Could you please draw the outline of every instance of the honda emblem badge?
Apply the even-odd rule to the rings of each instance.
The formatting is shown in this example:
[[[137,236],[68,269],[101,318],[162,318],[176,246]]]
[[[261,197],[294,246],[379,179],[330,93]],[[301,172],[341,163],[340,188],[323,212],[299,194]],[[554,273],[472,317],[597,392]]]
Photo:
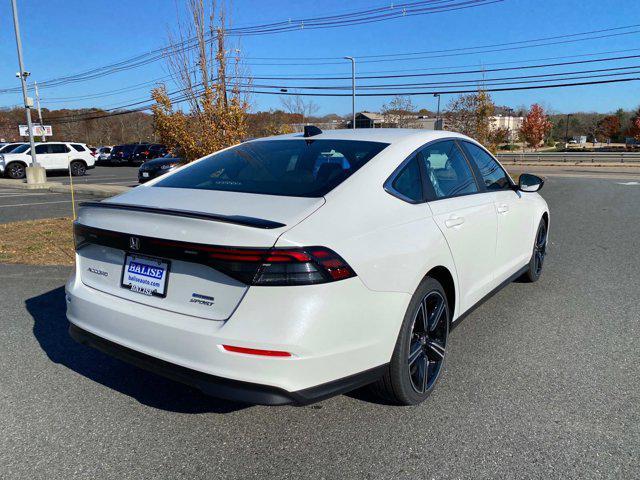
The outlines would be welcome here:
[[[130,237],[129,243],[130,247],[130,249],[135,250],[139,250],[140,246],[140,239],[137,237]]]

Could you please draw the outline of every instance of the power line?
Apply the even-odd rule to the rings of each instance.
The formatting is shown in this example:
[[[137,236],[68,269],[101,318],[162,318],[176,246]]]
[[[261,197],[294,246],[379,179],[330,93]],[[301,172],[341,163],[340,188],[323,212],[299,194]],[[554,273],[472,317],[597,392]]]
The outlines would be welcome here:
[[[533,85],[517,87],[482,88],[487,92],[497,92],[516,91],[533,90],[595,85],[609,84],[639,81],[640,77],[628,77],[630,78],[612,79],[582,82],[574,82],[557,84]],[[440,90],[421,91],[409,92],[369,93],[359,94],[360,97],[374,97],[404,95],[405,96],[418,96],[438,94],[457,94],[476,93],[477,89],[465,90],[450,90],[446,91]],[[57,119],[52,119],[47,123],[56,124],[75,123],[81,121],[85,121],[135,113],[151,109],[151,104],[133,110],[121,111],[81,118],[58,121]],[[284,93],[265,91],[243,91],[242,93],[273,95],[294,95],[309,96],[342,97],[352,95],[348,93],[322,93],[318,94],[300,93]],[[185,101],[184,97],[173,100],[176,102]]]
[[[370,84],[360,85],[359,91],[383,90],[396,89],[402,90],[413,89],[420,87],[432,87],[440,90],[448,88],[458,88],[473,85],[495,85],[533,83],[539,83],[549,81],[560,81],[590,78],[597,78],[619,76],[637,72],[629,72],[638,69],[640,65],[583,70],[575,70],[567,72],[544,73],[532,75],[488,78],[480,78],[457,80],[450,80],[435,82]],[[352,88],[345,85],[322,86],[272,85],[245,83],[239,83],[237,87],[246,89],[250,92],[260,89],[278,90],[269,94],[284,94],[283,90],[292,90],[294,95],[332,96],[333,94],[320,93],[317,91],[346,90]],[[103,110],[107,112],[125,109],[146,104],[150,101],[149,95],[128,103]],[[168,93],[169,98],[173,100],[178,95],[185,94],[188,89],[179,89]],[[56,118],[79,118],[85,115],[92,115],[92,112],[84,112]],[[564,62],[569,64],[593,62],[589,60],[580,62]],[[402,93],[384,93],[389,96]],[[301,92],[305,90],[311,90],[315,93]],[[195,88],[201,87],[203,84],[195,84]],[[441,74],[438,76],[449,76],[449,74]],[[367,96],[363,92],[358,96]],[[638,54],[632,58],[640,58]],[[393,78],[403,78],[403,76],[397,76]],[[486,71],[478,71],[486,74]],[[593,74],[585,76],[583,74]]]
[[[63,97],[48,97],[48,100],[43,102],[44,104],[63,103],[80,100],[101,98],[115,95],[144,88],[172,78],[172,75],[167,75],[144,82],[113,90],[109,90],[86,95]],[[640,50],[640,48],[627,49],[572,55],[550,57],[504,62],[495,62],[483,63],[483,67],[498,65],[520,65],[524,63],[541,61],[588,57],[607,54],[631,52]],[[319,81],[332,79],[332,77],[326,78],[326,74],[312,73],[314,74],[305,74],[305,77],[297,76],[302,74],[295,74],[276,76],[246,76],[242,79],[263,80],[288,80]],[[450,69],[476,67],[476,65],[455,65],[457,66],[435,67],[424,69],[406,69],[394,70],[362,71],[361,74],[404,72],[425,72],[440,71]],[[350,79],[350,77],[333,77],[337,79]],[[610,61],[607,59],[597,59],[600,61]],[[614,59],[625,58],[623,57],[611,57]],[[486,73],[488,69],[483,69],[482,72]],[[440,74],[447,75],[447,71]],[[515,68],[521,70],[521,66]]]
[[[322,28],[334,28],[383,21],[410,16],[431,14],[482,6],[501,2],[505,0],[424,0],[396,5],[390,8],[382,7],[346,14],[320,17],[303,18],[241,28],[231,28],[226,31],[227,36],[249,36],[288,32],[296,30],[310,30]],[[193,49],[197,44],[196,38],[192,37],[176,44],[160,48],[114,63],[94,68],[75,74],[55,78],[40,82],[41,88],[48,88],[92,79],[146,65],[154,62],[163,58],[174,49],[187,51]],[[15,88],[0,89],[0,93],[15,92]],[[215,35],[207,37],[207,41],[215,41]]]

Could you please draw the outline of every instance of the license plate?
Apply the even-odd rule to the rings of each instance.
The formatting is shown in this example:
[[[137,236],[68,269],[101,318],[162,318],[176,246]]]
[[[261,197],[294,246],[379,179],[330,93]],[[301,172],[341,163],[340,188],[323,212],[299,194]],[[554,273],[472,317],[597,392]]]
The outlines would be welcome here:
[[[126,254],[121,282],[121,286],[134,292],[150,296],[165,297],[170,265],[168,261],[155,258],[131,254]]]
[[[143,172],[142,175],[144,178],[148,178],[149,177],[149,173],[147,172]]]

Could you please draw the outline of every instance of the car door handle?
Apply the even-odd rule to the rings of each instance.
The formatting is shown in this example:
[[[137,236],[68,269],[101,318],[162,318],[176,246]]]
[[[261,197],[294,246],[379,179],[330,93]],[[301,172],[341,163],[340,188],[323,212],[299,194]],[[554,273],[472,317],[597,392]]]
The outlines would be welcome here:
[[[462,225],[465,221],[463,217],[453,216],[446,220],[445,219],[445,223],[446,227],[451,228],[456,227]]]
[[[508,211],[509,213],[509,206],[506,204],[502,204],[497,207],[497,212],[501,214],[506,214]]]

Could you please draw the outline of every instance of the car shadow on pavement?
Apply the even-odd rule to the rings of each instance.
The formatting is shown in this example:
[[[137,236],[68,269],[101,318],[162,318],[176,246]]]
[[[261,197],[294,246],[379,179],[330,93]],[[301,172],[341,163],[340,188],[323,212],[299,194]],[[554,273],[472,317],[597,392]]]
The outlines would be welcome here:
[[[60,287],[46,293],[26,300],[26,308],[34,320],[33,332],[42,349],[53,362],[60,364],[102,385],[134,398],[144,405],[164,410],[183,413],[228,413],[249,407],[249,405],[221,400],[206,396],[195,389],[143,370],[118,360],[91,348],[77,343],[68,335],[64,287]]]

